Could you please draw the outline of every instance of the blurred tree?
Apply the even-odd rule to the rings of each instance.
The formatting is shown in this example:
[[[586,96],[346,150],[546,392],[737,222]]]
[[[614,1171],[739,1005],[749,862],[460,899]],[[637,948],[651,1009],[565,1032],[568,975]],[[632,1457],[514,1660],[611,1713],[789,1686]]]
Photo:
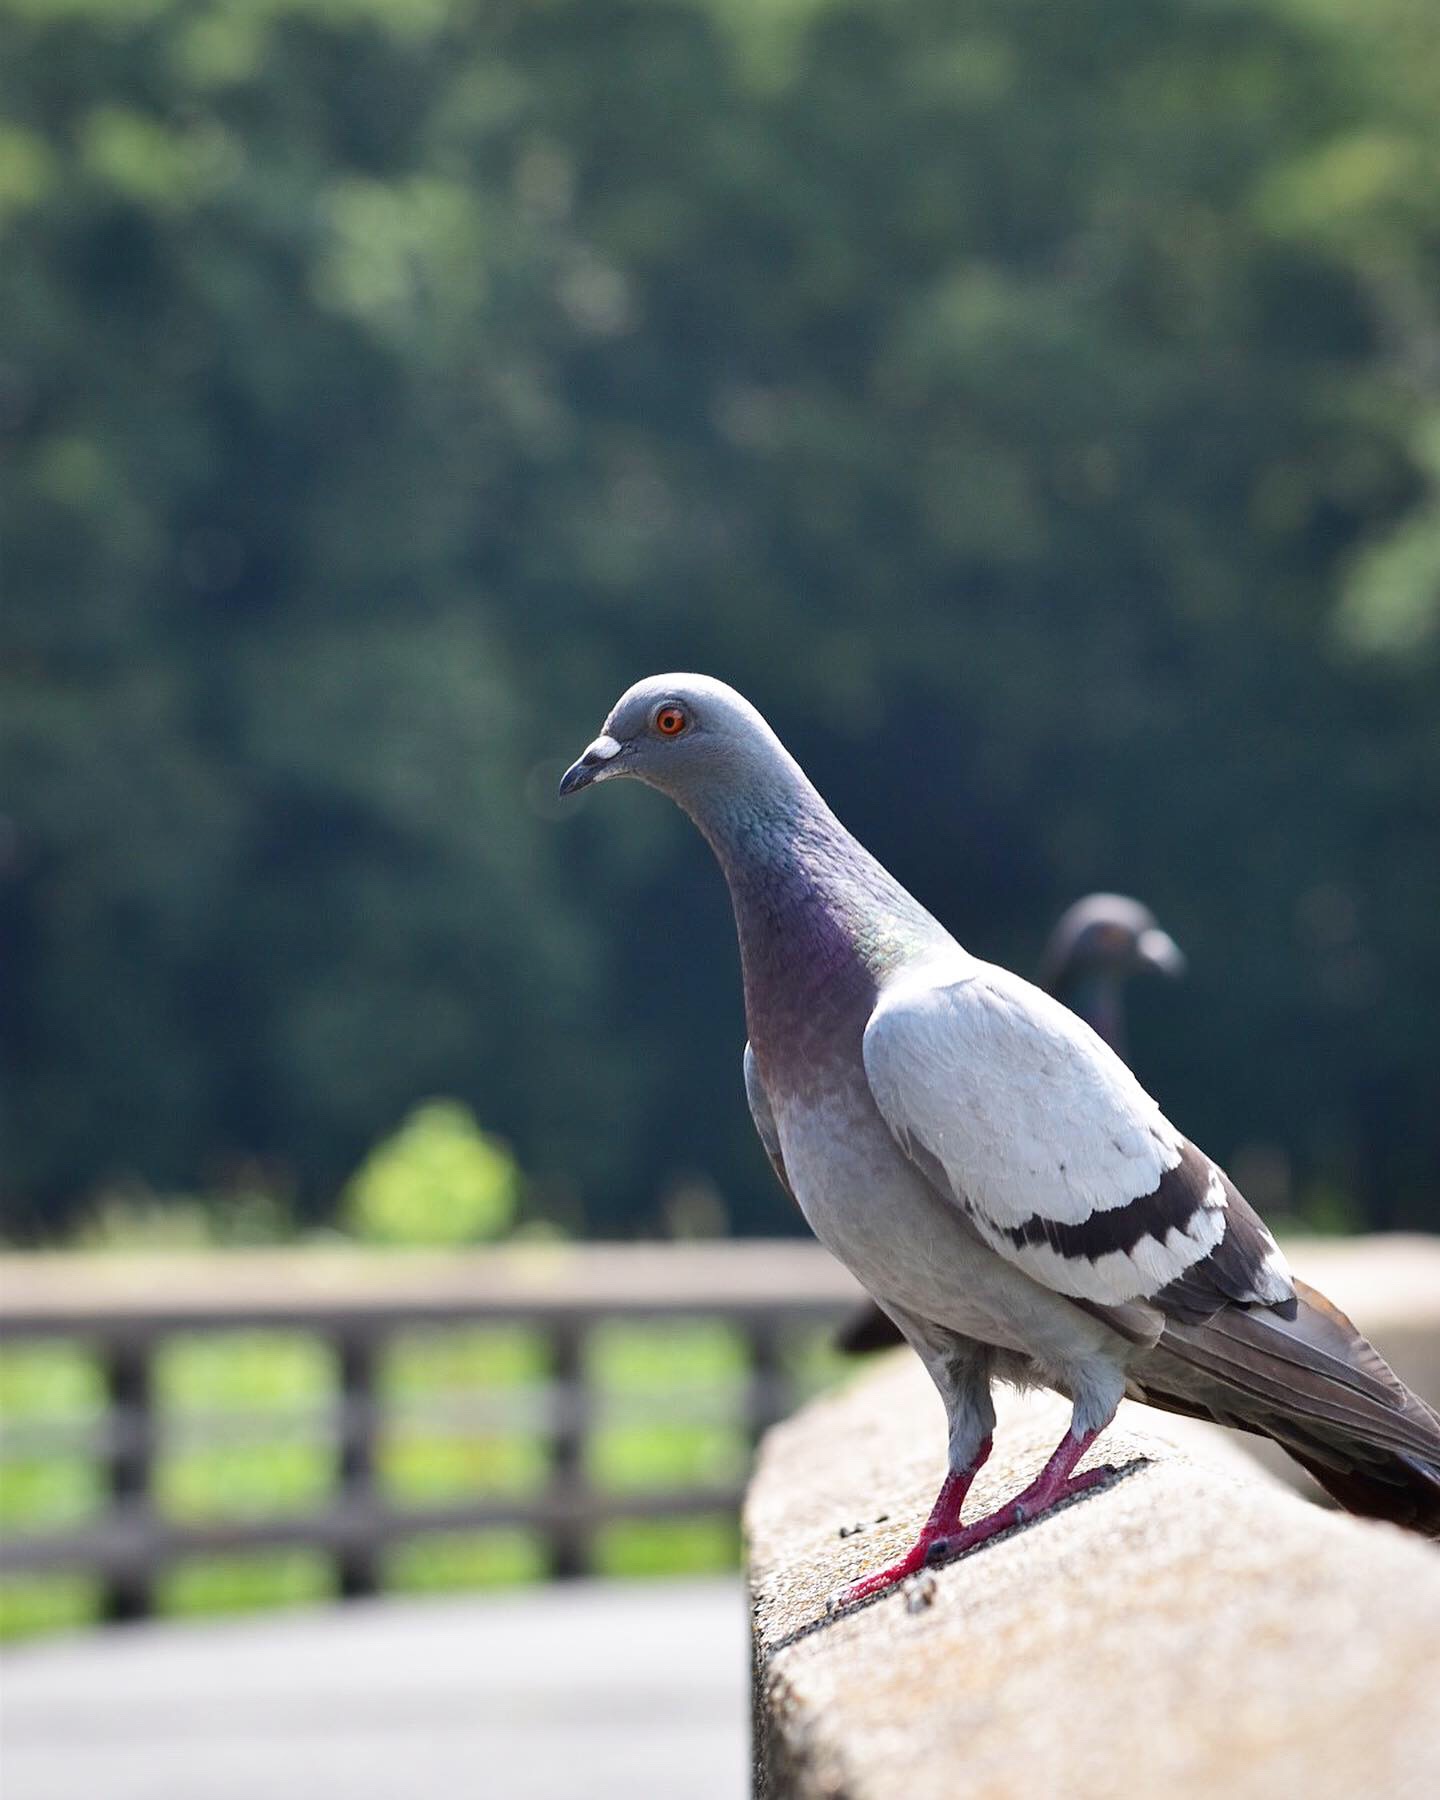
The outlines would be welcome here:
[[[207,1182],[252,1154],[293,1165],[313,1216],[380,1128],[427,1092],[456,1092],[513,1140],[543,1202],[604,1231],[653,1225],[662,1189],[695,1168],[720,1181],[743,1228],[784,1226],[738,1096],[739,1008],[724,896],[681,826],[645,795],[559,815],[552,778],[626,681],[664,665],[709,667],[755,693],[850,821],[974,947],[1025,967],[1054,908],[1092,885],[1143,892],[1193,951],[1196,978],[1142,1053],[1159,1093],[1207,1146],[1282,1145],[1299,1187],[1358,1187],[1376,1218],[1432,1218],[1440,1149],[1430,1046],[1440,976],[1434,382],[1406,379],[1438,342],[1434,84],[1440,53],[1417,0],[1388,0],[1378,22],[1354,0],[809,1],[567,0],[459,11],[421,0],[0,0],[0,427],[6,443],[1,941],[10,1218],[42,1229],[102,1177]]]
[[[454,1101],[432,1101],[417,1107],[392,1136],[373,1149],[343,1190],[341,1216],[344,1226],[362,1240],[388,1245],[461,1244],[503,1237],[514,1222],[520,1191],[519,1170],[506,1148],[479,1130],[469,1109]]]

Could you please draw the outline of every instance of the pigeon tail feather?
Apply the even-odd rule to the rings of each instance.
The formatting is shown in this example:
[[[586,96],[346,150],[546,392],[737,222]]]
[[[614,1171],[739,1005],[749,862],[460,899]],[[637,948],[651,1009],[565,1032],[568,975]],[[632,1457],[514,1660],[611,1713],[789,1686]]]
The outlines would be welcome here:
[[[1294,1283],[1298,1308],[1292,1321],[1267,1308],[1227,1305],[1202,1323],[1171,1321],[1134,1373],[1148,1403],[1271,1437],[1349,1512],[1393,1522],[1440,1539],[1440,1417],[1402,1382],[1343,1312],[1316,1290],[1298,1280]]]
[[[1287,1444],[1283,1447],[1343,1509],[1357,1516],[1381,1519],[1440,1542],[1440,1464],[1427,1465],[1406,1455],[1391,1458],[1382,1474],[1370,1468],[1339,1471]]]

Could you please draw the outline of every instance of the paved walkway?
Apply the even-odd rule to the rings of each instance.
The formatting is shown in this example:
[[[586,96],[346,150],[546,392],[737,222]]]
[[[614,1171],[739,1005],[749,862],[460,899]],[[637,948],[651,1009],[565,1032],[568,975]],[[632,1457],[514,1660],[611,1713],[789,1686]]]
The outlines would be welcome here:
[[[748,1791],[748,1634],[739,1581],[569,1584],[507,1597],[426,1602],[395,1600],[239,1622],[140,1626],[12,1650],[0,1666],[0,1737],[4,1800],[466,1800],[737,1800]]]

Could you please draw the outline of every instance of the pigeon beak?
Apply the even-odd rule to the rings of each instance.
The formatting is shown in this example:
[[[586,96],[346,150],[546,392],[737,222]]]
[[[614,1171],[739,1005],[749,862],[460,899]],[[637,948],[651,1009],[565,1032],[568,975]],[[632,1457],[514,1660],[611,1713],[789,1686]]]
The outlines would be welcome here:
[[[1170,978],[1179,978],[1185,974],[1187,966],[1186,958],[1169,934],[1158,928],[1150,928],[1141,933],[1137,942],[1137,954],[1141,963],[1158,971]]]
[[[583,754],[565,773],[561,779],[558,791],[562,798],[578,792],[609,772],[608,765],[621,753],[622,745],[608,735],[601,735],[589,745]]]

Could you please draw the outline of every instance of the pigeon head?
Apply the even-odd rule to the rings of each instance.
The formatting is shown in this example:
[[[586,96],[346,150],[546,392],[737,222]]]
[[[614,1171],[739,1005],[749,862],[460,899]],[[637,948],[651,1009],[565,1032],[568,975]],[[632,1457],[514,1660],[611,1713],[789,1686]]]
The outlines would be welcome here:
[[[614,777],[634,777],[665,793],[693,812],[708,792],[753,792],[759,787],[803,783],[804,778],[760,713],[735,690],[712,678],[687,672],[652,676],[635,684],[615,703],[599,734],[560,780],[561,797]]]
[[[1056,923],[1042,960],[1042,980],[1052,991],[1061,992],[1074,982],[1098,976],[1120,981],[1144,970],[1155,970],[1174,978],[1185,972],[1185,958],[1174,941],[1160,926],[1148,908],[1125,895],[1093,894],[1073,904]]]
[[[600,734],[561,778],[561,797],[615,776],[634,777],[668,796],[689,816],[713,849],[730,888],[737,919],[752,1041],[775,1042],[782,1019],[812,1010],[817,983],[856,1006],[874,1004],[874,977],[926,943],[948,941],[939,925],[845,830],[759,712],[739,693],[713,678],[692,673],[648,677],[629,689],[613,707]]]

